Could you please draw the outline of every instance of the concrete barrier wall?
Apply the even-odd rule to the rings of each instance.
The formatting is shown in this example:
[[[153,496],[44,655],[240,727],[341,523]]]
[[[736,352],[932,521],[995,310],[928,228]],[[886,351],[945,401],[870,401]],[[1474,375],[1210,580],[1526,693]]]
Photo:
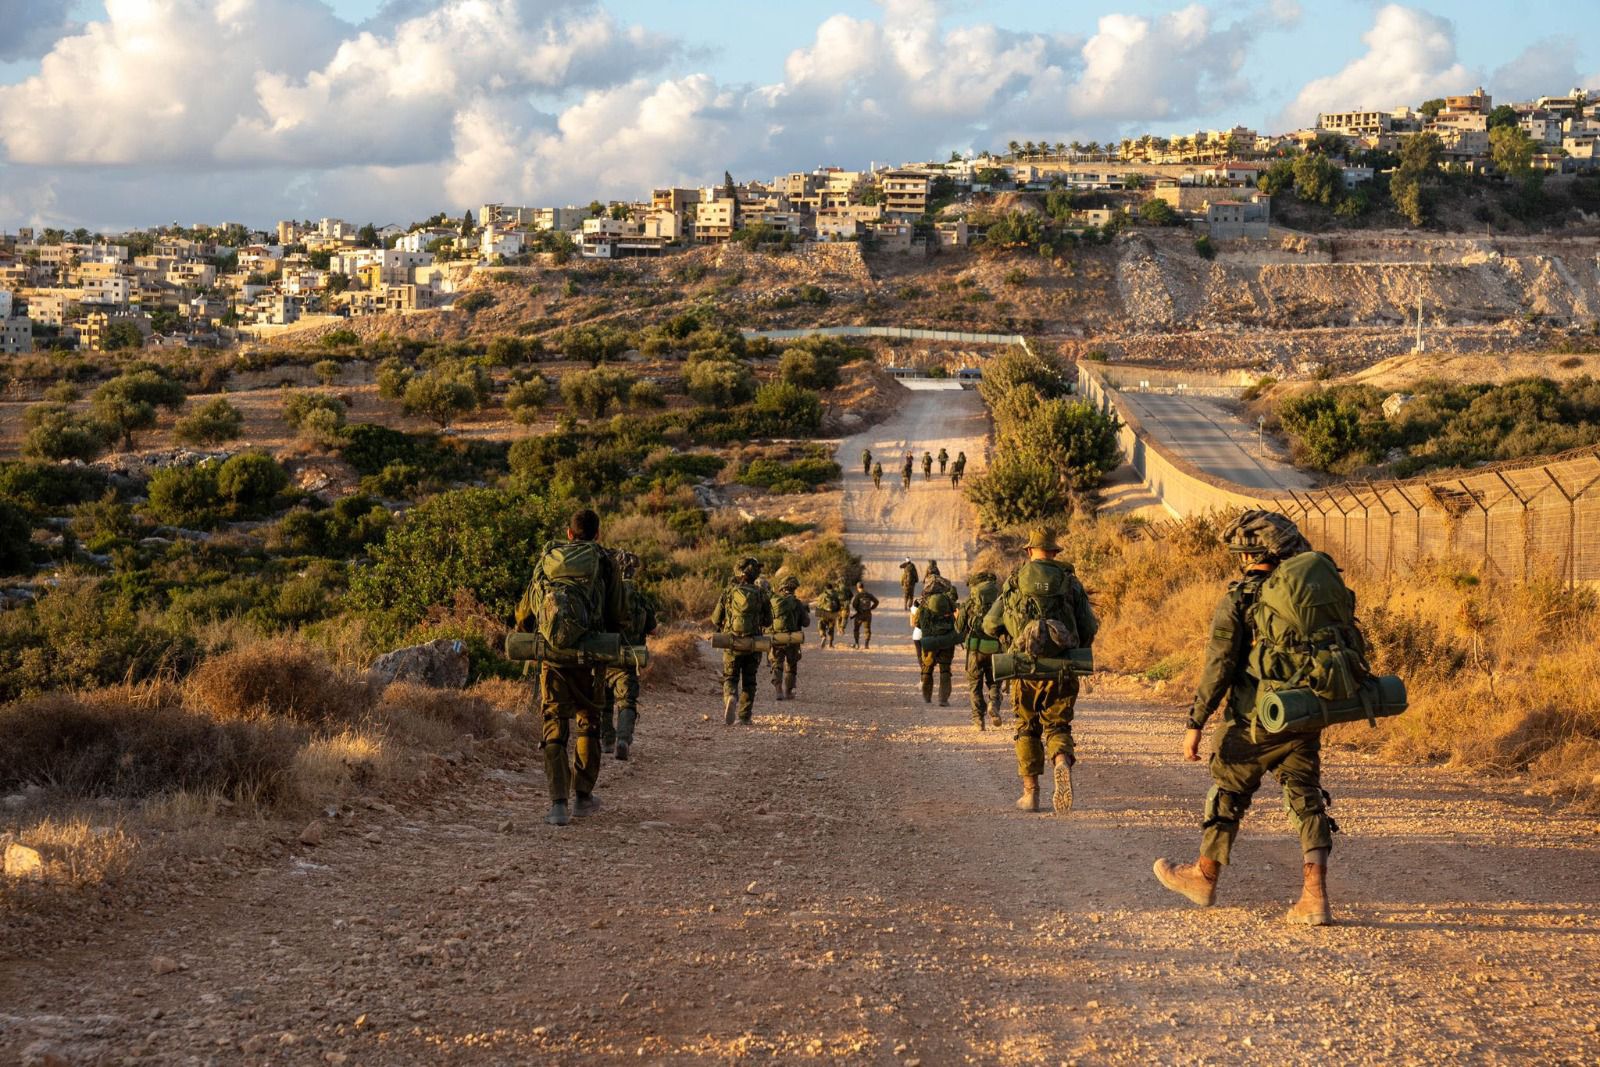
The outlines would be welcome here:
[[[1025,343],[1022,335],[956,332],[907,328],[863,326],[842,326],[801,329],[760,331],[750,330],[741,331],[746,338],[762,337],[774,340],[799,339],[812,336],[835,337],[870,337],[903,340],[917,340],[977,344],[1021,345]]]
[[[1600,449],[1585,448],[1557,456],[1411,480],[1349,483],[1273,496],[1217,478],[1168,453],[1124,403],[1099,366],[1079,363],[1079,391],[1104,411],[1115,412],[1123,422],[1120,439],[1125,454],[1146,485],[1175,517],[1227,513],[1256,506],[1280,511],[1296,521],[1314,545],[1335,555],[1346,568],[1387,575],[1406,571],[1425,559],[1448,557],[1482,565],[1485,570],[1519,581],[1543,576],[1572,583],[1600,581]]]

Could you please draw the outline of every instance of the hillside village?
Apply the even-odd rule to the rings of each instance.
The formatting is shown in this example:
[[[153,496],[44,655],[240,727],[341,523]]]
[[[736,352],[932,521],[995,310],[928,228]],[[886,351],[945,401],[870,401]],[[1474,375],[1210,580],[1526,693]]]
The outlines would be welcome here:
[[[1464,182],[1510,183],[1502,206],[1479,203],[1470,225],[1559,229],[1600,215],[1600,117],[1585,90],[1502,105],[1480,89],[1411,106],[1321,114],[1316,126],[1271,136],[1240,127],[1166,138],[1149,135],[1116,143],[1010,143],[1005,150],[854,171],[830,166],[758,180],[653,189],[648,199],[556,207],[483,204],[458,218],[443,213],[414,224],[359,225],[336,218],[280,221],[270,233],[238,224],[165,227],[115,236],[26,227],[0,237],[0,354],[60,349],[98,352],[149,346],[220,346],[367,316],[472,306],[468,286],[476,269],[532,262],[657,257],[696,246],[741,242],[752,249],[849,242],[876,256],[926,257],[975,245],[1037,248],[1048,256],[1069,243],[1107,238],[1131,226],[1190,228],[1208,258],[1220,244],[1263,240],[1287,221],[1273,201],[1305,208],[1330,226],[1359,227],[1388,209],[1399,224],[1447,229],[1467,223],[1433,210],[1441,200],[1471,195]],[[1542,183],[1549,177],[1578,176],[1571,199],[1550,204]],[[1046,221],[1020,217],[1028,195],[1043,197]],[[1303,210],[1288,225],[1308,224]]]

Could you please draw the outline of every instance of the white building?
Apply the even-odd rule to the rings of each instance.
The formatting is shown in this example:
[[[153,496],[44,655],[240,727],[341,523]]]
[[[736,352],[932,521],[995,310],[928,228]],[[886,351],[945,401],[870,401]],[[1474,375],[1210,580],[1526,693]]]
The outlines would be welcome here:
[[[568,206],[534,209],[532,224],[534,229],[540,231],[554,231],[573,232],[581,229],[584,220],[590,217],[590,210],[585,207]]]
[[[119,276],[87,278],[82,285],[82,294],[80,302],[84,304],[126,306],[131,299],[131,287],[129,279]]]
[[[525,234],[518,230],[506,230],[491,225],[483,229],[480,238],[480,254],[486,260],[497,256],[507,258],[520,255],[525,247]]]

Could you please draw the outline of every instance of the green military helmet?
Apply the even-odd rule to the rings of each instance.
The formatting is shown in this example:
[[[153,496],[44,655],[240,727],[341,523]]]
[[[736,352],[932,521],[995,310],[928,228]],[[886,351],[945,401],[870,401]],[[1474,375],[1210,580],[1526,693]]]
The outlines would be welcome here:
[[[1026,549],[1060,553],[1061,548],[1055,532],[1047,527],[1036,527],[1029,531]]]
[[[1230,552],[1270,560],[1284,560],[1313,549],[1293,521],[1279,513],[1258,509],[1251,509],[1243,512],[1224,529],[1222,537]]]
[[[995,581],[996,577],[995,574],[987,570],[980,570],[970,574],[967,580],[967,584],[969,589],[977,585]]]
[[[800,583],[797,577],[792,575],[783,578],[779,584],[778,588],[785,592],[793,592],[799,588]]]
[[[763,567],[762,562],[753,557],[745,557],[739,561],[735,568],[735,573],[740,576],[752,581],[761,574]]]

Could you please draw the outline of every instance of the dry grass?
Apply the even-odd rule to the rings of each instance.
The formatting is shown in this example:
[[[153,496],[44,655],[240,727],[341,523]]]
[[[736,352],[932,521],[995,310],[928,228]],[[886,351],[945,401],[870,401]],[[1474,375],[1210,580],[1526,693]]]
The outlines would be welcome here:
[[[721,594],[723,586],[710,578],[699,575],[686,575],[660,582],[656,590],[660,603],[661,614],[670,619],[698,621],[708,620]]]
[[[189,702],[221,719],[285,719],[310,724],[346,724],[363,722],[372,709],[377,694],[366,678],[332,669],[321,655],[304,642],[283,638],[254,644],[207,659],[190,676],[185,687]]]
[[[14,878],[0,877],[0,914],[45,904],[65,890],[79,892],[107,884],[131,868],[137,855],[139,842],[119,822],[103,826],[85,817],[70,815],[49,815],[23,824],[16,831],[0,834],[0,853],[12,841],[38,852],[43,862],[36,875]]]
[[[650,659],[640,678],[646,685],[661,681],[669,682],[701,666],[703,658],[701,642],[694,633],[686,631],[672,631],[651,636],[648,640]]]
[[[1600,597],[1588,589],[1569,589],[1552,577],[1509,583],[1468,565],[1435,560],[1400,579],[1387,582],[1351,575],[1376,670],[1404,677],[1410,694],[1410,711],[1371,728],[1357,723],[1332,731],[1333,739],[1408,760],[1449,760],[1453,765],[1496,774],[1529,774],[1536,787],[1600,809],[1600,694],[1592,682],[1600,673]],[[1141,675],[1188,698],[1200,674],[1212,611],[1233,575],[1233,564],[1216,542],[1214,527],[1196,522],[1155,543],[1107,518],[1075,524],[1068,534],[1068,550],[1091,591],[1104,624],[1095,649],[1102,666]]]
[[[438,689],[408,682],[391,684],[384,692],[377,713],[387,730],[426,747],[439,747],[460,736],[469,735],[481,740],[500,733],[502,717],[481,695],[453,690]]]

